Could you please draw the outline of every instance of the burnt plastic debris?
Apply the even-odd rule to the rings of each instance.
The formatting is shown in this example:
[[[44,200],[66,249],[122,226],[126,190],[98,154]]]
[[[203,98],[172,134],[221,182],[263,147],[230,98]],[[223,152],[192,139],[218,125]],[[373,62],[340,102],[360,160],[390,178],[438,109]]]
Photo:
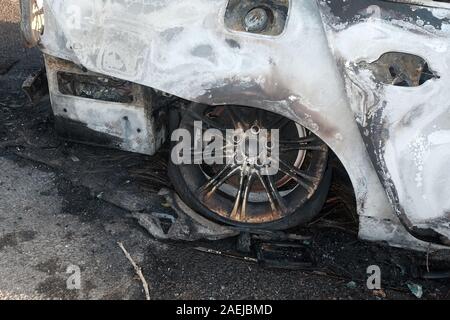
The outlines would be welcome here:
[[[191,242],[202,240],[208,240],[213,241],[237,236],[236,250],[226,251],[197,246],[192,249],[203,253],[222,256],[247,262],[257,263],[264,267],[294,270],[312,270],[316,264],[310,248],[306,243],[312,238],[307,236],[276,231],[262,230],[250,230],[243,228],[236,228],[224,226],[209,221],[187,207],[178,196],[171,191],[163,189],[160,193],[172,211],[164,213],[138,213],[132,214],[148,232],[158,240],[167,240]]]
[[[263,265],[264,267],[280,269],[299,270],[312,270],[316,264],[310,248],[307,246],[298,244],[280,243],[262,243],[256,246],[256,252],[259,263]]]
[[[228,251],[222,251],[211,248],[203,247],[195,247],[194,250],[208,254],[220,256],[252,263],[256,263],[266,268],[275,269],[314,271],[316,264],[310,249],[305,245],[282,243],[261,243],[254,246],[255,255],[250,254],[246,255],[240,252]]]
[[[126,103],[130,103],[134,101],[133,90],[133,84],[127,81],[115,79],[110,77],[102,76],[96,76],[79,74],[62,72],[58,72],[57,79],[58,77],[58,86],[59,90],[62,94],[109,102]]]
[[[160,213],[156,212],[148,213],[134,213],[133,216],[138,222],[144,228],[154,237],[159,240],[185,241],[190,242],[201,240],[209,240],[213,241],[237,236],[239,233],[234,230],[210,221],[193,211],[172,191],[163,189],[158,195],[162,196],[172,211],[167,213]]]
[[[48,81],[46,72],[44,67],[38,71],[30,75],[25,81],[22,86],[22,89],[25,93],[32,104],[36,104],[44,97],[49,94]]]

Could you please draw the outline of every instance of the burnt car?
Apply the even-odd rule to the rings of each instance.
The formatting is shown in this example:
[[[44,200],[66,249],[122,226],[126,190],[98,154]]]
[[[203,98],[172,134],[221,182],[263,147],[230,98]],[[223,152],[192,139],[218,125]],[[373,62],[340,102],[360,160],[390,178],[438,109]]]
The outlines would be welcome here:
[[[236,163],[211,164],[197,163],[171,164],[170,177],[177,192],[186,204],[204,217],[222,224],[253,229],[282,230],[307,223],[318,215],[326,199],[331,179],[330,154],[335,154],[345,168],[352,182],[357,204],[360,238],[418,250],[430,248],[445,249],[450,245],[450,120],[449,116],[450,100],[450,5],[449,1],[415,0],[91,0],[22,0],[22,31],[29,47],[38,46],[44,54],[52,107],[58,132],[66,139],[150,155],[155,154],[177,129],[194,132],[195,122],[203,122],[203,129],[215,129],[217,133],[230,129],[241,129],[257,136],[264,130],[278,130],[278,171],[271,175],[264,174],[258,159]],[[248,139],[234,135],[235,140]]]

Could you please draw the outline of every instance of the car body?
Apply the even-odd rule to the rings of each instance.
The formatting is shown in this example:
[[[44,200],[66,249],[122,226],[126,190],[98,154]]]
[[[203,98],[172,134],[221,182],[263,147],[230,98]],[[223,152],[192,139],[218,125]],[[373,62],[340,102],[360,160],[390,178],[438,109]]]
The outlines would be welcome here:
[[[169,130],[164,119],[167,115],[158,103],[160,97],[176,96],[185,100],[210,105],[240,105],[266,110],[286,117],[306,128],[325,142],[341,161],[352,181],[360,220],[359,238],[372,241],[383,241],[395,246],[421,250],[432,248],[445,249],[450,245],[450,173],[447,165],[450,160],[450,91],[447,87],[450,75],[450,5],[449,1],[403,0],[113,0],[52,0],[34,1],[22,0],[22,29],[29,46],[39,46],[45,56],[52,105],[59,133],[69,139],[151,155],[166,141]],[[270,27],[255,31],[243,22],[250,8],[266,7],[271,12]],[[44,8],[45,30],[39,29],[31,16],[35,4]],[[72,80],[84,84],[80,91],[70,85]]]

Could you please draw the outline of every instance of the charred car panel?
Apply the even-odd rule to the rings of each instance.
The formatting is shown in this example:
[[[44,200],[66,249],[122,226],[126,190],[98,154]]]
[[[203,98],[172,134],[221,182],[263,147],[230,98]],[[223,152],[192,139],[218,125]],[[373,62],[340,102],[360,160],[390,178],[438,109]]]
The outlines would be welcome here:
[[[89,144],[120,149],[150,155],[154,155],[166,140],[166,128],[163,122],[157,121],[164,116],[154,106],[153,101],[156,94],[149,89],[136,84],[89,72],[69,62],[46,55],[45,56],[50,93],[57,132],[64,138]]]
[[[350,7],[342,1],[322,2],[321,6],[331,46],[344,75],[351,106],[357,116],[358,123],[372,160],[399,218],[414,236],[425,241],[448,245],[450,237],[448,195],[450,191],[447,182],[449,177],[445,168],[449,160],[448,119],[448,92],[446,86],[449,68],[448,51],[450,32],[450,9],[425,7],[413,4],[393,3],[382,1],[354,1]],[[385,74],[392,75],[391,82]]]
[[[60,66],[48,62],[57,58],[72,61],[79,69],[128,81],[139,87],[150,87],[191,101],[212,105],[236,105],[254,107],[280,114],[300,124],[325,141],[345,166],[353,183],[360,217],[360,236],[365,239],[389,242],[393,245],[427,249],[428,244],[422,240],[448,245],[449,227],[447,204],[449,191],[445,184],[449,179],[441,176],[450,148],[446,141],[448,122],[445,117],[449,95],[444,89],[448,72],[448,30],[449,6],[431,1],[324,1],[318,0],[278,1],[289,4],[288,15],[282,29],[271,34],[227,26],[229,0],[95,1],[44,0],[45,31],[39,40],[39,46],[46,55],[53,106],[57,114],[68,105],[74,106],[73,115],[83,108],[76,100],[83,99],[83,106],[97,111],[103,108],[106,112],[93,117],[100,120],[112,116],[107,103],[62,94],[57,89],[57,72],[61,71]],[[151,153],[159,147],[150,137],[164,136],[164,132],[155,131],[142,140],[148,149],[140,150],[142,144],[133,145],[133,137],[117,147],[138,152]],[[387,66],[382,56],[390,53],[409,54],[409,65],[420,65],[420,72],[405,65]],[[420,163],[426,175],[418,176],[426,187],[434,191],[425,193],[433,199],[425,199],[412,187],[418,187],[414,177]],[[432,165],[423,163],[424,153],[430,152],[417,136],[436,142]],[[386,84],[390,77],[404,82],[420,84],[416,86],[402,86]],[[101,132],[91,116],[77,120]],[[147,122],[148,116],[141,109],[135,120]],[[403,178],[414,171],[412,180]],[[421,82],[424,72],[429,78]],[[261,1],[267,5],[277,1]],[[114,122],[113,129],[122,125]],[[235,17],[238,22],[246,17]],[[126,135],[121,131],[116,137]],[[436,208],[430,211],[430,204]]]

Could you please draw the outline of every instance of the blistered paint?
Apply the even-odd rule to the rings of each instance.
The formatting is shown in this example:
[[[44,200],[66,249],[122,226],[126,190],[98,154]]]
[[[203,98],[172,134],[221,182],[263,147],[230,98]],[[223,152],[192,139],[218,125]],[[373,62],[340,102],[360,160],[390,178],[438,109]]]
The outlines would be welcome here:
[[[446,167],[450,160],[450,145],[446,133],[450,126],[449,115],[450,92],[447,88],[450,74],[450,10],[442,8],[428,8],[399,4],[386,4],[381,1],[367,1],[369,9],[364,10],[367,17],[353,20],[347,17],[344,22],[333,15],[326,0],[321,2],[324,7],[324,18],[327,22],[327,31],[333,51],[343,70],[352,109],[369,146],[369,151],[390,198],[398,214],[410,228],[424,228],[424,233],[434,236],[443,244],[448,243],[450,232],[442,222],[450,219],[450,189],[448,185],[450,174]],[[412,54],[423,58],[438,76],[417,87],[401,87],[380,83],[371,70],[361,68],[361,62],[372,63],[388,52],[395,52]],[[432,24],[425,20],[426,12],[435,17]],[[398,15],[398,20],[388,20],[383,17]]]

